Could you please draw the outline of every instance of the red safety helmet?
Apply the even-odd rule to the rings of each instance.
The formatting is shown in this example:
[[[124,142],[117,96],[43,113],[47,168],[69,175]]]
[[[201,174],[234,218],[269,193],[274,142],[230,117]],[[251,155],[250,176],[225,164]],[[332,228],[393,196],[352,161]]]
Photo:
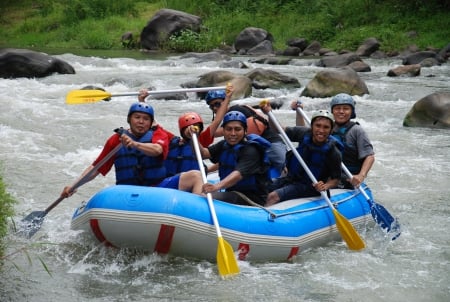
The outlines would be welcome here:
[[[204,130],[203,129],[203,121],[199,114],[198,114],[194,112],[189,112],[185,113],[180,116],[178,122],[180,132],[181,131],[185,128],[192,125],[199,123],[201,124],[201,128],[200,131]]]

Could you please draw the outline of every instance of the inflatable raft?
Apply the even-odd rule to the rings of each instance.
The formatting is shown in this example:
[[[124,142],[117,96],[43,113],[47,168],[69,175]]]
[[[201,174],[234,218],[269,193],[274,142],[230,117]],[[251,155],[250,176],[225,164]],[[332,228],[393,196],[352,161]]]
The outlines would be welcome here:
[[[99,241],[116,248],[131,248],[164,254],[210,260],[215,259],[217,248],[217,236],[206,197],[172,189],[122,185],[117,185],[103,189],[76,209],[71,222],[71,229],[89,232]],[[223,238],[230,243],[239,259],[252,261],[289,260],[305,249],[320,246],[335,240],[342,240],[337,230],[333,214],[327,203],[320,196],[316,198],[305,198],[285,201],[266,208],[262,207],[236,205],[217,200],[213,201]],[[357,228],[373,223],[369,204],[359,190],[337,190],[331,190],[330,200],[340,213]],[[364,185],[365,192],[372,198],[370,190]]]

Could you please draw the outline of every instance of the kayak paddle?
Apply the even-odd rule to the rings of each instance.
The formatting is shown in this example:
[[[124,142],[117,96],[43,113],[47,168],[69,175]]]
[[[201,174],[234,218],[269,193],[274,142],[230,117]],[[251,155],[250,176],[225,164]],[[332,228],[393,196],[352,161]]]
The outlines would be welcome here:
[[[40,229],[44,220],[45,216],[63,200],[67,197],[61,196],[57,199],[43,211],[34,211],[25,217],[21,220],[19,233],[23,234],[25,237],[30,238]],[[100,161],[85,175],[81,178],[71,187],[70,192],[72,192],[90,180],[91,178],[98,170],[104,164],[122,147],[122,144],[119,144],[112,150]]]
[[[86,104],[98,102],[106,99],[111,97],[130,96],[135,96],[139,95],[139,92],[123,93],[117,93],[113,94],[102,90],[94,90],[96,89],[89,90],[85,90],[73,90],[69,92],[66,96],[66,103],[71,105],[76,104]],[[204,92],[212,90],[223,90],[227,87],[223,86],[216,87],[207,87],[191,88],[187,88],[167,90],[162,90],[148,91],[149,94],[152,95],[173,93],[194,92]]]
[[[211,193],[207,193],[207,199],[214,225],[215,226],[218,240],[217,257],[216,255],[219,273],[222,277],[226,277],[237,274],[239,273],[239,269],[235,255],[232,246],[222,237],[218,221],[213,202]],[[193,144],[198,163],[202,177],[203,183],[207,183],[207,179],[203,163],[198,141],[197,134],[193,132],[192,136]]]

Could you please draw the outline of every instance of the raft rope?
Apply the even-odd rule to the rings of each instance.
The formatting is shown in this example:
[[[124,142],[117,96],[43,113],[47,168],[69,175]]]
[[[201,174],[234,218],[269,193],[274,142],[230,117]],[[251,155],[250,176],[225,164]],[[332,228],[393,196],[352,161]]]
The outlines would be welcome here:
[[[237,191],[231,191],[238,195],[250,205],[253,206],[260,208],[267,212],[270,216],[271,221],[272,220],[281,217],[291,215],[308,212],[326,208],[330,207],[327,205],[317,206],[317,207],[300,210],[278,214],[277,214],[273,212],[267,208],[255,202],[242,193]],[[345,198],[338,201],[333,202],[334,207],[337,208],[339,204],[351,199],[355,196],[359,194],[357,190],[353,190],[353,194]]]

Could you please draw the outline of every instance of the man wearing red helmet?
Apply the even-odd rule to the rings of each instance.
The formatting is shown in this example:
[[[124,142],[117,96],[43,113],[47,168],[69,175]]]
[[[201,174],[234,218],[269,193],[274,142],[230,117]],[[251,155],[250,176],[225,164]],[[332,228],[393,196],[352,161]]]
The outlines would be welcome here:
[[[131,127],[128,130],[122,129],[108,139],[102,151],[98,157],[82,174],[79,179],[88,174],[94,167],[98,163],[115,149],[118,145],[122,144],[122,147],[107,161],[93,173],[91,177],[87,181],[94,179],[98,174],[106,175],[114,164],[116,175],[116,184],[165,187],[175,188],[186,191],[201,194],[202,190],[202,181],[200,171],[191,171],[187,174],[182,176],[177,179],[170,179],[166,178],[166,169],[164,165],[164,161],[168,153],[169,147],[169,138],[167,132],[158,126],[152,127],[154,120],[154,111],[151,105],[140,102],[131,105],[128,112],[127,121]],[[66,197],[71,196],[74,192],[71,186],[66,186],[60,196]]]
[[[170,142],[169,153],[165,162],[166,169],[169,176],[194,169],[198,170],[199,169],[197,160],[190,144],[192,132],[198,132],[199,143],[205,147],[209,146],[214,140],[214,135],[222,119],[226,112],[233,93],[233,87],[230,83],[226,89],[223,104],[217,111],[217,117],[205,130],[203,121],[200,115],[194,112],[188,112],[184,113],[179,117],[178,124],[180,132],[180,137],[176,136],[172,138]],[[212,171],[214,168],[212,167],[208,170]]]

